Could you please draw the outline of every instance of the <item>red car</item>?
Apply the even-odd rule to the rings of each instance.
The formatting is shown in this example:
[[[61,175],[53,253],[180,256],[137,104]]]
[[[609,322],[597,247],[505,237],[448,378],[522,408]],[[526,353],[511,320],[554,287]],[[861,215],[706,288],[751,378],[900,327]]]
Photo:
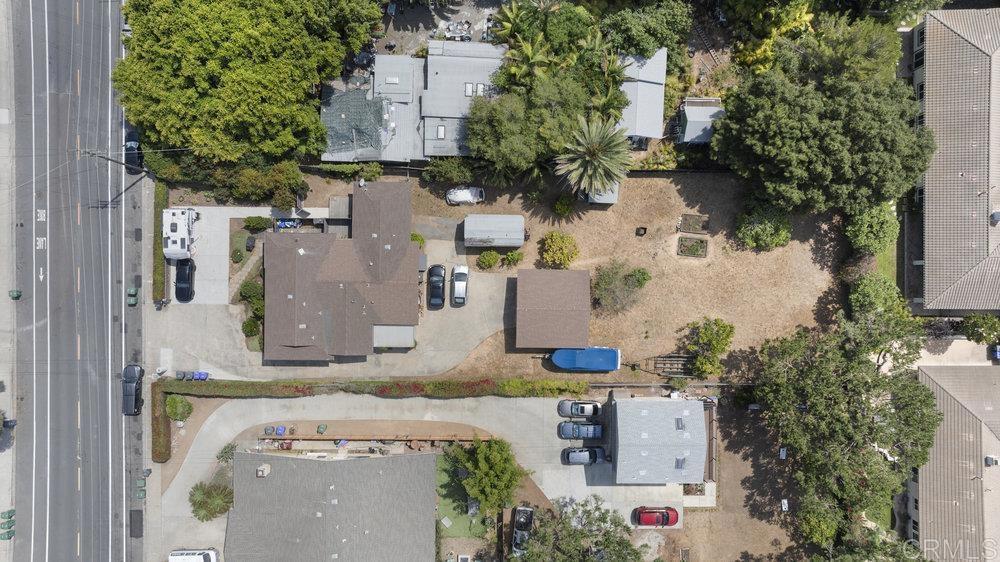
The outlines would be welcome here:
[[[636,508],[633,512],[633,518],[638,526],[654,526],[667,527],[676,525],[679,518],[678,512],[673,507],[649,507],[644,506]]]

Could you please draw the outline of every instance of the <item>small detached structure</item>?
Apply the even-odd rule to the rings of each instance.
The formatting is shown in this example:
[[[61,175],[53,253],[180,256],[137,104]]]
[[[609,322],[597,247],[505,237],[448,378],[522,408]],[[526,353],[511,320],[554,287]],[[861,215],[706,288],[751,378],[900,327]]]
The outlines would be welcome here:
[[[473,214],[468,214],[464,221],[464,243],[466,247],[521,247],[525,241],[525,223],[523,215]]]
[[[303,562],[356,562],[400,560],[435,560],[436,476],[436,455],[410,454],[380,458],[325,460],[239,452],[234,455],[233,468],[234,504],[228,516],[224,553],[226,560],[257,562],[284,560]]]
[[[609,450],[613,460],[615,483],[621,485],[692,484],[704,482],[708,445],[705,408],[701,401],[678,398],[618,398],[612,391],[608,405]]]
[[[589,335],[589,323],[591,310],[590,273],[584,270],[545,270],[523,269],[518,271],[516,301],[516,347],[530,349],[582,348],[587,346]]]
[[[664,96],[667,62],[667,48],[662,48],[649,58],[634,56],[622,57],[621,62],[626,65],[625,72],[626,78],[621,87],[629,101],[629,105],[624,109],[618,127],[625,129],[626,136],[635,139],[659,139],[663,137],[664,125]]]
[[[169,208],[162,211],[162,239],[164,258],[169,259],[188,259],[192,257],[192,247],[194,240],[194,224],[200,216],[193,208]]]
[[[710,142],[713,131],[713,122],[725,116],[725,111],[722,106],[721,98],[685,98],[681,108],[680,122],[681,128],[678,143],[699,144],[705,144]]]

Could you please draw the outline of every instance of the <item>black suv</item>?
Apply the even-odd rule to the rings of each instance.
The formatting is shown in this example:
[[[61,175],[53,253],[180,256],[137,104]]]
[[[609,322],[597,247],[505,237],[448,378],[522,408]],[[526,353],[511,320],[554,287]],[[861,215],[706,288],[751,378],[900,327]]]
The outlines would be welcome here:
[[[178,302],[185,303],[189,302],[193,299],[194,291],[193,286],[194,280],[195,266],[193,260],[189,259],[181,259],[176,262],[175,293],[175,297]]]
[[[143,401],[141,396],[142,380],[144,372],[140,366],[132,364],[125,367],[122,372],[122,411],[125,416],[134,416],[140,414]]]
[[[139,141],[139,134],[133,130],[128,132],[125,137],[124,150],[124,157],[127,173],[134,175],[143,172],[143,157]]]
[[[438,264],[430,267],[428,271],[428,308],[434,309],[443,308],[445,300],[445,279],[446,271],[443,265]]]

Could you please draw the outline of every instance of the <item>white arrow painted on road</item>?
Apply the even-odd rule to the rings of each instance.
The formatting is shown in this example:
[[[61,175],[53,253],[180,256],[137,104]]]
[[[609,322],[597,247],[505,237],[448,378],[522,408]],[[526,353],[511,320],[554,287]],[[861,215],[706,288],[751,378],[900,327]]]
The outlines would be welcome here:
[[[39,267],[39,281],[42,282],[44,278],[44,268]]]

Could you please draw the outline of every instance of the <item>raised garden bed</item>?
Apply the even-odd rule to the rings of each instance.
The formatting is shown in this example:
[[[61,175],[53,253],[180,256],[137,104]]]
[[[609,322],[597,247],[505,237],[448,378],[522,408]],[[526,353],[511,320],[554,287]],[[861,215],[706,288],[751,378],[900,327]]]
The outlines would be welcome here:
[[[681,236],[678,241],[678,247],[677,251],[678,255],[690,257],[706,257],[708,252],[708,239]]]
[[[691,214],[683,214],[680,219],[678,229],[682,232],[696,234],[708,234],[708,226],[709,218],[707,215]]]

